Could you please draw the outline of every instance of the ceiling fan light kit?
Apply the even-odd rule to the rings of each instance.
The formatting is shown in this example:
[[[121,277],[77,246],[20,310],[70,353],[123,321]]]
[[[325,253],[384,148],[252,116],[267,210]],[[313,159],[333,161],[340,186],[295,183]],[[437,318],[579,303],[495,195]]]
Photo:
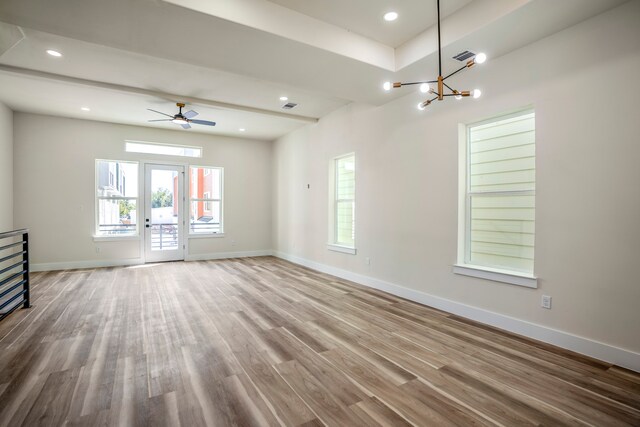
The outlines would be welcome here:
[[[481,64],[485,62],[488,57],[483,53],[474,54],[472,58],[467,61],[465,65],[445,76],[442,73],[442,57],[440,19],[440,0],[437,0],[437,18],[438,40],[438,75],[436,80],[409,82],[385,82],[383,86],[384,90],[389,91],[403,86],[418,85],[421,93],[429,93],[435,96],[418,104],[418,109],[423,110],[435,100],[443,101],[445,97],[454,97],[458,99],[465,97],[479,98],[482,92],[478,89],[471,91],[460,91],[449,86],[445,81],[449,78],[460,72],[477,64]],[[437,84],[436,88],[432,87],[431,84]]]
[[[185,129],[191,128],[191,123],[196,124],[208,126],[214,126],[217,124],[215,122],[204,120],[197,120],[192,118],[200,114],[193,110],[190,110],[182,114],[182,109],[186,105],[183,103],[176,103],[176,106],[179,107],[179,112],[173,116],[153,109],[147,109],[150,111],[169,117],[168,119],[163,119],[149,120],[149,122],[160,122],[169,121],[181,125]]]

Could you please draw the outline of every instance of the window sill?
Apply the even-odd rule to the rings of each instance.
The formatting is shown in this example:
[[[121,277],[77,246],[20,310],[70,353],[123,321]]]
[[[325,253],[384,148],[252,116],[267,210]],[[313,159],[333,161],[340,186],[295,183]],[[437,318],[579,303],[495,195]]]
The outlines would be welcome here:
[[[220,238],[225,237],[225,233],[203,233],[201,234],[190,234],[188,235],[188,239],[192,239],[211,238]]]
[[[355,255],[356,253],[356,248],[333,244],[327,244],[327,249],[332,251],[350,254]]]
[[[453,272],[457,274],[485,279],[500,282],[526,287],[531,288],[537,288],[537,278],[530,274],[514,272],[506,270],[460,264],[453,265]]]
[[[135,241],[140,240],[140,236],[138,235],[115,236],[114,236],[93,235],[93,241],[96,242],[120,241]]]

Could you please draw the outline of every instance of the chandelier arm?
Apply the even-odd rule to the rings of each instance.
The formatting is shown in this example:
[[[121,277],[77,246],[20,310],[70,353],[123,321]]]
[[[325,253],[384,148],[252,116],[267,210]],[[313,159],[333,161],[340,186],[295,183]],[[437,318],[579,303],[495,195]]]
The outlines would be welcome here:
[[[436,80],[432,80],[430,81],[425,81],[413,82],[401,83],[402,86],[410,85],[414,85],[426,83],[435,83],[438,81]]]
[[[404,83],[400,82],[393,83],[392,88],[398,88],[410,85],[419,85],[437,83],[437,91],[432,87],[428,87],[428,92],[436,96],[418,104],[418,109],[423,110],[435,100],[442,100],[446,97],[468,97],[472,95],[472,91],[457,91],[443,81],[453,76],[466,68],[471,68],[476,64],[475,57],[470,60],[463,66],[444,77],[442,74],[442,52],[441,33],[440,10],[440,0],[436,0],[437,4],[438,60],[438,75],[436,80],[427,81],[409,82]],[[389,90],[391,85],[389,81],[384,84],[385,90]],[[482,54],[480,64],[486,60],[486,55]],[[474,91],[474,98],[480,96],[479,90],[477,96]],[[445,88],[452,93],[445,94]]]
[[[446,94],[442,95],[445,96],[459,96],[466,97],[471,96],[471,95],[470,91],[459,91],[458,93]]]
[[[465,66],[462,67],[451,73],[445,77],[443,77],[443,80],[445,80],[450,77],[467,68],[466,64]]]
[[[456,92],[456,90],[450,87],[450,86],[443,82],[443,85],[453,92]]]

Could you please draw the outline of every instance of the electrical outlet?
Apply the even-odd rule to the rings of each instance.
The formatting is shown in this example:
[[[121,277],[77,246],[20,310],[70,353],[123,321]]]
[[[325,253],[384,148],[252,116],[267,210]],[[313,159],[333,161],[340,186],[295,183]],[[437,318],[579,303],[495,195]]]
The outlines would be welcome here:
[[[236,241],[235,240],[231,240],[232,247],[233,246],[237,245],[236,244]]]
[[[100,253],[101,248],[98,246],[96,246],[95,249],[96,253]]]
[[[365,264],[367,265],[371,265],[371,261],[370,257],[365,257]]]
[[[551,309],[552,300],[551,296],[546,295],[542,295],[541,303],[541,307],[547,309]]]

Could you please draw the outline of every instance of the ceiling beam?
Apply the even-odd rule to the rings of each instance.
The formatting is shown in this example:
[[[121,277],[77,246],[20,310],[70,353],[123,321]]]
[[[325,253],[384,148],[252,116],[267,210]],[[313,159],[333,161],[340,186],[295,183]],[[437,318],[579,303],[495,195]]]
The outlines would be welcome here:
[[[242,105],[228,103],[207,99],[173,94],[130,86],[104,82],[68,76],[4,64],[0,64],[0,71],[3,72],[63,82],[133,94],[137,94],[152,97],[163,99],[173,102],[184,102],[193,105],[200,105],[264,115],[308,123],[317,123],[319,119],[315,117],[302,116],[286,113]]]

